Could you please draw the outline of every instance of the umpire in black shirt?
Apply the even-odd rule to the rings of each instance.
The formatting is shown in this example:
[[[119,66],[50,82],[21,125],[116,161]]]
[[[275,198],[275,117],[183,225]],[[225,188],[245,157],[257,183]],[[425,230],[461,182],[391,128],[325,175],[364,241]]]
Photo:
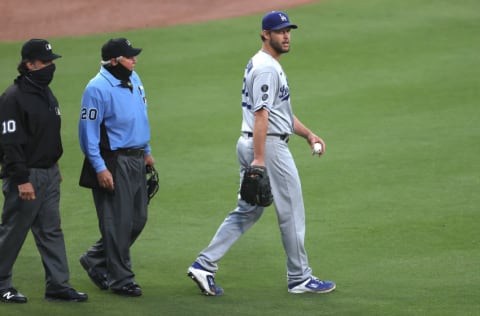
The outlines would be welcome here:
[[[12,286],[12,272],[15,261],[30,229],[33,235],[44,266],[46,285],[44,299],[79,302],[87,300],[87,294],[75,291],[69,284],[69,271],[63,233],[61,228],[59,207],[61,174],[57,163],[63,152],[60,132],[61,122],[59,105],[49,86],[54,76],[55,68],[54,60],[61,57],[53,52],[49,42],[42,39],[31,39],[24,44],[21,51],[22,60],[18,66],[19,75],[11,86],[0,96],[0,122],[1,126],[0,143],[1,177],[3,181],[4,202],[0,227],[0,302],[25,303],[28,299]]]

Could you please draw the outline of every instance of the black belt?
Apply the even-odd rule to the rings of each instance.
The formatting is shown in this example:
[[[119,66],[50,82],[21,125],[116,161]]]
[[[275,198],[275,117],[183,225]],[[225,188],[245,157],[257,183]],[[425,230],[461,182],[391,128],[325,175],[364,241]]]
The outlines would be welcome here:
[[[114,151],[120,154],[126,156],[143,157],[145,152],[145,150],[144,149],[132,148],[121,148]]]
[[[267,134],[267,136],[273,136],[278,137],[282,140],[286,142],[290,141],[289,140],[289,134]],[[253,133],[249,132],[245,132],[245,134],[249,137],[253,137]]]

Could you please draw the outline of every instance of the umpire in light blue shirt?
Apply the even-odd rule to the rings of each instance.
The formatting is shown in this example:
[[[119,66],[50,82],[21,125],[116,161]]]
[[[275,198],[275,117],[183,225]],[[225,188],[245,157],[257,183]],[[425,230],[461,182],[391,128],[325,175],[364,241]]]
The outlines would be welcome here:
[[[134,70],[141,49],[132,47],[131,43],[125,38],[113,38],[104,44],[101,51],[102,59],[100,71],[87,85],[82,98],[79,125],[79,137],[80,145],[85,157],[79,185],[92,189],[93,197],[97,212],[101,237],[80,259],[80,263],[96,286],[103,290],[110,289],[113,293],[125,296],[142,296],[142,289],[136,282],[131,263],[130,248],[145,226],[147,218],[146,166],[153,166],[154,162],[149,144],[150,138],[150,131],[145,93],[141,80]]]

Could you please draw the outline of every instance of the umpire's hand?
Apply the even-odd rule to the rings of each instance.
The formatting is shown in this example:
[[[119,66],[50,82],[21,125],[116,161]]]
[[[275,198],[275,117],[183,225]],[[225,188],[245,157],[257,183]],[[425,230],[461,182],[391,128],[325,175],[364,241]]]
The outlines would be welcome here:
[[[105,170],[98,173],[97,174],[97,179],[100,186],[101,187],[106,190],[111,191],[112,191],[114,190],[114,186],[113,177],[111,173],[108,169],[105,169]]]

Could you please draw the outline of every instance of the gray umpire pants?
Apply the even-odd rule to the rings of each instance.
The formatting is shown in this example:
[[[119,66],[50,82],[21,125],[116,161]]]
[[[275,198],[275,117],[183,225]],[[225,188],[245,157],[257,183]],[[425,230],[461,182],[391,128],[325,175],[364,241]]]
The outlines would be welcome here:
[[[60,173],[57,165],[47,169],[30,169],[30,175],[29,179],[35,190],[36,200],[26,201],[20,199],[17,185],[12,184],[9,178],[3,179],[3,187],[4,201],[0,231],[0,289],[12,287],[12,274],[13,266],[23,245],[29,230],[31,230],[41,257],[45,272],[46,284],[46,292],[49,293],[62,291],[70,287],[68,282],[69,272],[59,210],[60,192]]]
[[[120,289],[124,286],[135,281],[135,276],[132,269],[130,254],[130,248],[142,231],[147,221],[147,205],[146,174],[143,156],[129,156],[118,154],[116,165],[114,173],[114,193],[99,189],[92,189],[93,197],[96,208],[100,231],[102,238],[92,245],[84,255],[89,267],[93,268],[106,275],[110,289]]]
[[[305,213],[300,178],[293,158],[286,142],[277,136],[267,136],[265,152],[265,163],[269,177],[283,245],[287,258],[287,284],[295,284],[305,280],[312,275],[304,245],[305,227]],[[264,211],[264,207],[250,205],[239,197],[237,207],[231,211],[220,226],[207,248],[201,251],[196,261],[205,268],[213,272],[217,272],[218,268],[217,262],[223,257],[230,248],[262,215]],[[253,159],[253,138],[242,135],[237,142],[237,155],[240,166],[240,184],[242,179],[245,168],[250,165]]]

